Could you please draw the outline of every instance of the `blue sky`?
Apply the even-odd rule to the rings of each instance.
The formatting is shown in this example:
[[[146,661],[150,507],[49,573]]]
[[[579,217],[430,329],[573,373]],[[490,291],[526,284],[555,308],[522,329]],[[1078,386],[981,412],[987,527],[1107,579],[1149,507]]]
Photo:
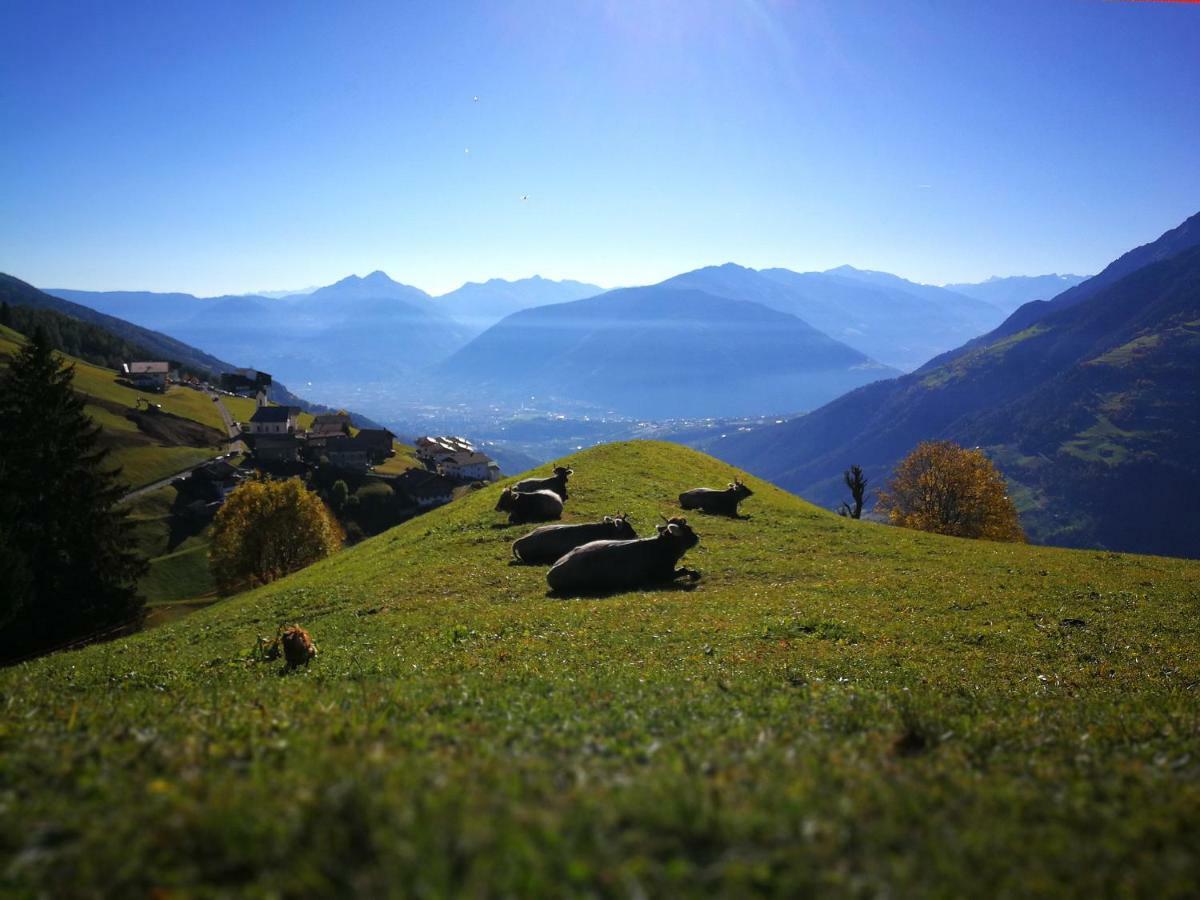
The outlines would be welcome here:
[[[1093,272],[1124,250],[1157,236],[1200,208],[1200,5],[1108,2],[765,2],[758,0],[534,3],[12,2],[2,7],[6,52],[0,59],[0,269],[40,286],[188,291],[203,294],[302,287],[376,269],[436,293],[486,277],[573,277],[609,286],[653,281],[698,266],[727,261],[807,270],[849,262],[935,283],[1054,271]]]

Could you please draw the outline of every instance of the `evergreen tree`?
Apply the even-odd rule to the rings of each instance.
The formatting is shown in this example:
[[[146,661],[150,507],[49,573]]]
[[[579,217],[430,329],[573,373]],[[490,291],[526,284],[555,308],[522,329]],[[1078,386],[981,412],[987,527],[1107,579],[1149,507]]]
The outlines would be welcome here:
[[[136,581],[145,570],[145,562],[135,553],[128,513],[115,505],[124,490],[98,441],[100,430],[85,413],[83,400],[72,390],[73,369],[58,362],[44,333],[38,330],[0,377],[0,575],[9,585],[0,601],[0,659],[19,657],[140,619],[144,602],[136,593]]]

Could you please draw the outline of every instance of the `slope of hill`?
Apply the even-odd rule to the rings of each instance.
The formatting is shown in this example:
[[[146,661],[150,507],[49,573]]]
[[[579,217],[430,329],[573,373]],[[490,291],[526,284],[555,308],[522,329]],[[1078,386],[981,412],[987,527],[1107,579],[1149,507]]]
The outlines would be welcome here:
[[[111,450],[110,461],[122,467],[122,479],[131,489],[154,482],[221,452],[228,444],[221,415],[207,394],[184,387],[172,387],[164,394],[149,394],[119,383],[117,372],[59,354],[75,368],[73,389],[87,399],[85,410],[101,428],[101,445]],[[18,351],[25,337],[9,329],[0,327],[0,365],[6,366],[8,359]],[[160,404],[161,410],[146,410],[146,403]]]
[[[684,561],[705,573],[696,586],[569,601],[546,596],[544,568],[510,566],[510,541],[525,529],[501,527],[494,485],[277,583],[152,632],[0,671],[6,714],[0,732],[7,813],[0,820],[4,886],[15,894],[225,894],[482,896],[835,894],[921,896],[1106,894],[1117,884],[1144,896],[1186,896],[1200,877],[1193,832],[1200,792],[1193,730],[1200,641],[1197,563],[966,541],[842,520],[752,478],[747,520],[692,518],[702,542]],[[576,454],[568,516],[584,520],[626,508],[644,533],[684,487],[730,481],[729,467],[678,446],[635,442]],[[294,621],[311,630],[320,654],[307,669],[279,678],[281,664],[253,661],[255,639]]]
[[[992,277],[982,282],[946,284],[946,289],[986,302],[1009,314],[1025,303],[1038,300],[1048,300],[1085,280],[1088,276],[1049,274],[1037,276],[1022,276]]]
[[[89,306],[48,294],[10,275],[0,273],[0,301],[6,301],[15,306],[23,306],[38,309],[49,309],[98,326],[113,334],[154,354],[155,358],[177,362],[193,369],[214,372],[232,371],[233,366],[176,339],[114,316],[100,312]]]
[[[604,292],[602,287],[571,280],[556,281],[536,276],[512,281],[494,278],[482,283],[468,282],[457,289],[437,298],[435,303],[469,330],[473,337],[507,316],[525,309],[577,300],[598,295]]]
[[[779,268],[758,271],[731,264],[700,269],[668,279],[663,286],[699,289],[718,296],[755,302],[794,315],[833,338],[881,362],[903,370],[912,370],[931,358],[997,326],[1003,313],[989,305],[936,287],[914,284],[884,273],[858,273],[863,276],[879,276],[875,281],[862,277],[848,277],[846,272],[859,272],[848,267],[826,273],[799,273]]]
[[[1133,249],[1112,262],[1098,274],[1085,280],[1048,301],[1032,301],[1021,307],[990,335],[986,339],[998,339],[1019,333],[1048,315],[1083,302],[1130,274],[1147,265],[1168,259],[1184,251],[1200,245],[1200,212],[1151,242]]]
[[[795,421],[736,435],[710,445],[713,451],[817,502],[834,505],[840,497],[839,473],[852,462],[863,465],[878,484],[898,459],[922,439],[945,439],[986,447],[1017,487],[1023,522],[1033,539],[1045,542],[1193,556],[1200,555],[1200,522],[1177,512],[1200,500],[1200,282],[1200,246],[1131,272],[1075,304],[1050,303],[1051,312],[1020,333],[977,341],[902,378],[867,386]]]
[[[436,369],[441,381],[463,394],[517,402],[532,397],[545,401],[652,418],[781,412],[815,406],[850,388],[889,375],[892,371],[791,316],[755,303],[731,300],[697,291],[659,286],[616,290],[594,298],[531,309],[509,316]]]

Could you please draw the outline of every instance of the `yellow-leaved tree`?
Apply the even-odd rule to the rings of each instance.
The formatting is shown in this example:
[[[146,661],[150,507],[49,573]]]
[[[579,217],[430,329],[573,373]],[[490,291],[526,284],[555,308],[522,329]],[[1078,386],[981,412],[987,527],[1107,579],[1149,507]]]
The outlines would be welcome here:
[[[337,521],[316,493],[307,489],[299,479],[292,478],[284,481],[254,480],[245,482],[230,494],[214,519],[210,557],[210,567],[219,590],[226,594],[272,581],[334,553],[342,546],[344,535]]]
[[[890,524],[948,535],[999,541],[1024,542],[1025,536],[1020,526],[1017,511],[1008,494],[1004,477],[980,449],[968,450],[950,441],[921,442],[897,465],[885,489],[881,491],[876,510],[886,514]]]

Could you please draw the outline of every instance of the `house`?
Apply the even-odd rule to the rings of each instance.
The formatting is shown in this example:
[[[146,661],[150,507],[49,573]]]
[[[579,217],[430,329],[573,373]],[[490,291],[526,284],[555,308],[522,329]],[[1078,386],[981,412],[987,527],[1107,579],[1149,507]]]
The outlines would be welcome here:
[[[415,443],[417,456],[428,464],[440,456],[462,452],[474,451],[473,445],[464,438],[448,436],[433,437],[429,436],[418,437]]]
[[[491,480],[490,471],[491,460],[486,455],[473,451],[460,451],[455,453],[438,457],[438,469],[440,474],[457,481],[484,481]]]
[[[314,435],[323,436],[341,434],[350,436],[352,423],[349,415],[345,412],[340,411],[335,413],[328,413],[316,415],[308,433]]]
[[[324,455],[331,466],[350,471],[365,472],[370,464],[370,448],[368,444],[361,442],[358,438],[345,435],[325,437],[324,442]]]
[[[260,462],[273,463],[282,462],[293,463],[299,461],[301,441],[294,433],[273,434],[269,433],[259,433],[252,436],[253,450],[255,459]]]
[[[455,485],[453,481],[435,473],[419,469],[410,469],[395,478],[393,482],[395,489],[408,497],[418,508],[427,509],[451,502]]]
[[[133,361],[122,364],[122,372],[135,388],[146,390],[151,390],[160,392],[165,391],[170,370],[170,363],[163,361]]]
[[[393,445],[395,438],[394,433],[387,429],[361,428],[356,436],[360,443],[367,447],[373,464],[378,464],[383,462],[388,458],[396,454]]]
[[[250,435],[290,435],[295,433],[298,417],[300,411],[297,407],[283,406],[260,406],[255,412],[249,421],[247,430]]]
[[[225,460],[216,460],[193,471],[187,485],[189,492],[209,501],[223,501],[237,487],[244,475],[242,471]]]
[[[221,374],[219,384],[222,389],[243,396],[254,396],[272,384],[272,376],[268,373],[252,369],[236,369],[230,372]]]

